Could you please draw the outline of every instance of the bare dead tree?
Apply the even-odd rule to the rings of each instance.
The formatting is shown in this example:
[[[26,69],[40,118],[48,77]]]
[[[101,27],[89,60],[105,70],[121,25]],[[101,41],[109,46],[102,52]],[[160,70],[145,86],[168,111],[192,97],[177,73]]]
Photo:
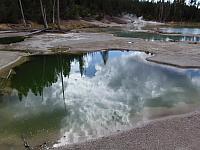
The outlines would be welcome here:
[[[44,16],[46,24],[47,24],[47,29],[48,27],[47,20],[46,9],[44,7]]]
[[[41,11],[43,19],[45,29],[46,28],[48,28],[48,25],[46,17],[46,12],[43,6],[42,0],[40,0]]]
[[[52,23],[55,24],[55,12],[56,0],[54,0],[53,5],[53,12],[52,16],[53,14],[52,19]]]
[[[19,0],[19,3],[22,17],[24,26],[26,27],[26,23],[24,13],[22,4],[21,0]]]
[[[58,29],[61,29],[60,24],[60,2],[61,1],[57,0],[57,21]]]

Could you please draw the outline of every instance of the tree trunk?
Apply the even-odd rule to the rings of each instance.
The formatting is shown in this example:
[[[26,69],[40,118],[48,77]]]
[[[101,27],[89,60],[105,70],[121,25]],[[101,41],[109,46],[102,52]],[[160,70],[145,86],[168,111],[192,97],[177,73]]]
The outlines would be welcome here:
[[[165,20],[163,21],[169,20],[171,10],[171,6],[170,1],[168,1],[169,7],[168,5],[169,9],[167,11],[165,18]]]
[[[59,0],[57,0],[57,21],[58,29],[61,29],[60,24],[60,7]]]
[[[21,0],[19,0],[19,3],[22,17],[24,26],[26,27],[26,23],[23,9]]]
[[[163,18],[164,6],[164,0],[162,0],[160,8],[160,22],[163,22]]]
[[[52,23],[55,24],[55,12],[56,0],[54,0],[53,5],[53,10]]]
[[[41,11],[43,19],[45,29],[46,28],[48,28],[47,19],[46,21],[45,13],[45,9],[43,7],[42,0],[40,0]]]

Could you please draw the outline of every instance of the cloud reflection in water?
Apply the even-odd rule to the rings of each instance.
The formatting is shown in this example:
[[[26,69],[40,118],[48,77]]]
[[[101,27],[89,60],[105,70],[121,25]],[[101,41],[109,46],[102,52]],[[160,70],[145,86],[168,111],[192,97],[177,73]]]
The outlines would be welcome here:
[[[63,136],[55,147],[63,144],[83,141],[89,138],[93,138],[109,134],[111,132],[123,129],[128,128],[141,122],[156,117],[179,113],[181,113],[180,109],[184,108],[199,101],[199,90],[192,82],[191,77],[187,76],[184,70],[177,72],[177,69],[158,65],[144,61],[147,54],[136,52],[122,54],[122,57],[115,57],[109,60],[106,65],[100,64],[92,64],[94,68],[91,70],[96,70],[95,75],[93,77],[85,75],[82,78],[79,74],[71,71],[70,78],[65,80],[66,102],[69,107],[71,112],[69,116],[65,117],[62,121],[62,126],[61,133]],[[159,111],[160,108],[164,108],[164,112]],[[88,62],[89,66],[90,68],[90,62]]]
[[[60,139],[55,147],[71,143],[84,141],[88,139],[106,135],[112,132],[129,128],[147,120],[156,118],[188,112],[198,108],[200,98],[200,70],[191,69],[179,69],[147,62],[145,59],[149,55],[139,52],[131,52],[112,51],[108,52],[98,52],[87,54],[72,55],[59,57],[55,56],[42,57],[22,66],[16,70],[16,75],[12,76],[11,85],[19,94],[21,101],[16,101],[16,94],[8,98],[14,100],[4,106],[2,110],[12,112],[14,117],[20,119],[36,117],[35,124],[38,124],[37,118],[43,113],[51,114],[39,122],[45,122],[54,120],[54,117],[58,118],[55,126],[60,133]],[[64,113],[63,90],[64,90],[65,103],[67,112]],[[51,117],[54,112],[57,112],[63,110],[56,116]],[[64,87],[62,87],[62,77],[63,79]],[[46,63],[43,69],[42,64]],[[63,71],[63,77],[62,75],[60,71]],[[45,67],[45,77],[44,74],[44,69]]]

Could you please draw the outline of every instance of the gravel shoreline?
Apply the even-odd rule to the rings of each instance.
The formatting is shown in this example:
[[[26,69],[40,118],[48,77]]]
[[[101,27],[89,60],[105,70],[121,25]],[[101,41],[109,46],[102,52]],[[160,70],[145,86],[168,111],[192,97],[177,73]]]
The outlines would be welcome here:
[[[145,124],[140,127],[137,127],[130,130],[115,134],[110,136],[97,139],[85,142],[86,143],[81,143],[59,148],[54,148],[57,150],[199,150],[200,144],[200,112],[198,111],[191,113],[182,115],[174,116],[167,117],[162,119],[158,119]]]

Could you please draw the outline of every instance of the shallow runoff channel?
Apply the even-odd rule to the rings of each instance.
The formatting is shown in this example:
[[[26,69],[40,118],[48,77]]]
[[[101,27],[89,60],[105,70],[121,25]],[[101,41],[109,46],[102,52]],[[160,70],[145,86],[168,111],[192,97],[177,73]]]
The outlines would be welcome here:
[[[45,56],[32,56],[29,61],[13,69],[13,72],[8,81],[1,82],[1,86],[8,91],[0,96],[0,149],[22,149],[27,142],[32,148],[41,144],[46,147],[58,147],[74,143],[83,142],[90,139],[106,136],[119,131],[129,129],[150,120],[163,117],[191,112],[199,108],[200,104],[200,69],[181,69],[164,65],[159,65],[145,60],[152,55],[141,52],[131,51],[99,51],[97,52],[71,54],[61,55],[61,54]]]

